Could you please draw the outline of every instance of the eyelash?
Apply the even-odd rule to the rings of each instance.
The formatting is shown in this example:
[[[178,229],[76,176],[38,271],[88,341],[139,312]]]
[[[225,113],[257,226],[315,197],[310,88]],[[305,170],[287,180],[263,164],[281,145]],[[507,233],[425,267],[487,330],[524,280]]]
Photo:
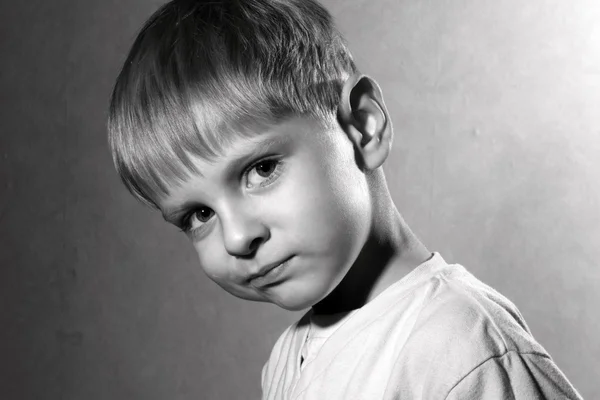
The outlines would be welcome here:
[[[259,185],[261,188],[269,185],[281,175],[281,169],[283,165],[282,161],[276,158],[271,157],[262,159],[254,163],[244,171],[243,175],[244,181],[247,181],[249,174],[262,163],[271,162],[276,162],[273,172]],[[187,234],[193,233],[202,228],[202,226],[210,221],[210,219],[197,228],[191,230],[191,225],[190,221],[196,212],[203,208],[209,208],[207,207],[194,208],[188,213],[182,217],[180,224],[180,231]]]

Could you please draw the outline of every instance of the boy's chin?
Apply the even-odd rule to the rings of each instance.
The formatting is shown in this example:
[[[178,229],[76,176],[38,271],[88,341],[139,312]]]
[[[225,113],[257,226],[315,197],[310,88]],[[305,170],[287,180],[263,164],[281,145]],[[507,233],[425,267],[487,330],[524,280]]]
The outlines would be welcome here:
[[[260,296],[235,296],[248,301],[262,302],[265,303],[270,303],[288,311],[300,311],[311,307],[318,302],[313,299],[307,297],[293,296],[287,296],[283,297],[275,294]]]
[[[304,302],[306,303],[290,304],[283,304],[273,303],[281,308],[286,310],[289,311],[299,311],[312,307],[312,304],[308,302]]]
[[[249,295],[246,293],[237,293],[232,291],[228,291],[229,293],[242,300],[265,303],[270,303],[288,311],[300,311],[312,307],[313,304],[316,303],[309,300],[296,297],[288,298],[270,297],[253,295]]]
[[[305,296],[287,296],[284,298],[280,297],[276,298],[275,297],[265,300],[279,307],[288,311],[299,311],[307,309],[311,307],[319,302],[321,296],[311,296],[305,293]]]
[[[232,288],[224,288],[231,294],[241,299],[249,301],[270,303],[288,311],[300,311],[310,308],[319,302],[328,294],[326,287],[312,284],[308,289],[305,285],[293,285],[283,284],[272,287],[268,290],[258,293],[253,293],[243,290],[232,290]]]

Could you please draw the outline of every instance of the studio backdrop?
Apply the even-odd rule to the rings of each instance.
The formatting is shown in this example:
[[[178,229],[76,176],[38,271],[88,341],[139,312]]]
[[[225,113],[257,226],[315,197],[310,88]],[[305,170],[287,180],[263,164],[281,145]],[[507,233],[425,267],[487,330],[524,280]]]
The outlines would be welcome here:
[[[8,400],[255,399],[260,397],[260,371],[279,333],[302,314],[283,311],[271,305],[243,302],[226,293],[204,276],[186,236],[164,222],[159,214],[137,204],[121,184],[110,159],[105,124],[109,96],[116,77],[140,25],[162,3],[155,0],[32,1],[0,3],[0,225],[0,397]],[[363,71],[379,82],[395,128],[394,150],[384,170],[397,205],[405,219],[430,250],[440,252],[447,261],[459,263],[518,305],[537,340],[544,346],[585,399],[600,398],[600,317],[600,60],[600,2],[593,0],[464,0],[442,1],[400,0],[328,0],[323,3],[330,9]]]

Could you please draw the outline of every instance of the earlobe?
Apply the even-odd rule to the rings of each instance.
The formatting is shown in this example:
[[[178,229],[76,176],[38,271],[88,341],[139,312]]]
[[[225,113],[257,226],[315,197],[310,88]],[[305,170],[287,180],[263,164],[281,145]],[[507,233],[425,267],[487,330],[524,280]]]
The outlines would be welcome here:
[[[372,170],[381,166],[389,154],[391,148],[392,134],[391,122],[384,104],[380,88],[374,80],[364,75],[355,74],[346,81],[342,90],[338,111],[338,120],[341,126],[355,146],[355,152],[362,167]]]

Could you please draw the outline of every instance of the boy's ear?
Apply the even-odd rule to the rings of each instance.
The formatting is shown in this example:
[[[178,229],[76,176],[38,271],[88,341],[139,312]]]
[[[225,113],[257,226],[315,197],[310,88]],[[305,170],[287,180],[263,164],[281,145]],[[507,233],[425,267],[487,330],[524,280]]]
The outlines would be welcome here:
[[[368,76],[358,74],[354,74],[347,79],[343,86],[338,111],[338,121],[354,145],[356,155],[360,158],[359,160],[366,169],[373,170],[381,166],[389,154],[392,142],[392,128],[388,113],[383,100],[381,90],[376,82]]]

